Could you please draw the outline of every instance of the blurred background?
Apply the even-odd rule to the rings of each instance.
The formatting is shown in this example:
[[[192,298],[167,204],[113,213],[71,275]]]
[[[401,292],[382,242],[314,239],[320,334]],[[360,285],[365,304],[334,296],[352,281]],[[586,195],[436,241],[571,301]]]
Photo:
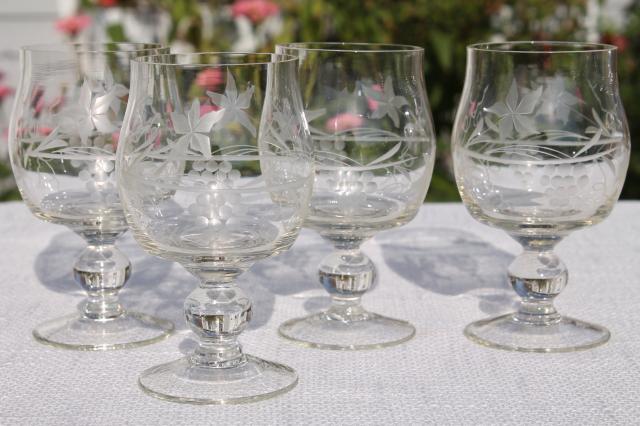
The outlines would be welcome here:
[[[20,198],[12,178],[7,152],[7,129],[13,94],[19,78],[18,49],[21,45],[69,41],[116,41],[159,42],[171,46],[173,53],[226,50],[271,52],[275,43],[295,41],[337,41],[397,43],[418,45],[425,48],[425,68],[427,87],[438,138],[438,158],[427,201],[459,201],[453,178],[449,147],[450,131],[463,82],[466,44],[483,41],[528,40],[576,40],[599,41],[616,45],[619,49],[619,69],[622,97],[630,123],[633,146],[640,143],[640,84],[640,0],[280,0],[1,0],[0,8],[0,201]],[[640,198],[640,152],[634,147],[622,198]]]

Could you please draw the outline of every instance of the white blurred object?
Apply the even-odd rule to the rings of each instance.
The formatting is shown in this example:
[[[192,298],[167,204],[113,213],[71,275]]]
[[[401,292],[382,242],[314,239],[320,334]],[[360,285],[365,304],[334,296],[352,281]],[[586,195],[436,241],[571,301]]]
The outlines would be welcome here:
[[[170,45],[170,47],[171,53],[178,54],[186,54],[195,52],[195,49],[193,45],[187,42],[182,40],[176,39]]]
[[[57,8],[59,17],[66,17],[75,15],[77,13],[79,6],[79,0],[57,0]]]
[[[143,43],[165,43],[168,38],[169,32],[171,28],[171,18],[167,12],[158,8],[150,7],[145,7],[136,9],[131,8],[125,9],[122,13],[122,24],[125,36],[128,40]]]

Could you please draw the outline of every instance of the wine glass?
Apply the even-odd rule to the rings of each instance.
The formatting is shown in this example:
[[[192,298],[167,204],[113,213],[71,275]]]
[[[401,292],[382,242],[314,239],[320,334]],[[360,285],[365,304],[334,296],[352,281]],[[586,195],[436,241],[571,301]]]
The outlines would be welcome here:
[[[508,42],[475,44],[468,47],[466,81],[452,133],[452,147],[457,185],[463,201],[472,216],[481,222],[504,230],[525,249],[508,268],[508,279],[521,300],[516,312],[472,323],[464,329],[466,336],[479,344],[502,349],[530,352],[564,352],[590,348],[605,343],[611,334],[603,327],[560,315],[554,307],[553,300],[566,286],[568,279],[567,267],[552,250],[570,232],[601,222],[610,213],[621,191],[629,160],[630,148],[628,127],[618,90],[615,47],[601,44],[562,42]]]
[[[404,342],[415,334],[415,328],[407,322],[366,311],[359,301],[377,277],[373,262],[359,249],[362,243],[377,233],[406,224],[416,215],[425,197],[432,173],[435,155],[435,140],[424,81],[422,48],[400,45],[345,43],[294,43],[275,47],[277,52],[299,57],[299,77],[306,117],[309,123],[316,165],[311,210],[305,226],[315,230],[336,249],[323,259],[319,268],[319,280],[331,296],[332,303],[328,310],[285,322],[279,329],[281,336],[307,346],[327,349],[346,350],[379,348]]]
[[[295,58],[272,54],[203,53],[199,54],[150,56],[133,61],[133,84],[117,155],[117,173],[123,205],[135,238],[150,253],[179,263],[200,281],[200,286],[185,299],[186,321],[199,340],[197,349],[186,357],[151,368],[141,374],[138,384],[148,393],[161,399],[200,404],[222,404],[256,401],[288,391],[297,384],[297,375],[291,368],[243,353],[237,339],[251,318],[252,302],[233,281],[254,263],[287,249],[293,244],[307,213],[313,180],[313,159],[297,83]]]
[[[79,312],[45,322],[34,329],[33,335],[40,342],[62,348],[81,350],[101,350],[127,348],[153,343],[167,337],[174,328],[172,322],[138,312],[126,311],[118,301],[118,294],[131,274],[131,265],[127,257],[115,245],[116,240],[127,231],[127,224],[120,204],[115,181],[115,152],[128,95],[130,60],[136,56],[167,52],[166,48],[153,44],[113,43],[103,44],[42,45],[25,47],[21,51],[22,76],[16,96],[10,130],[10,157],[15,178],[25,203],[38,218],[68,227],[85,240],[87,245],[77,259],[73,269],[75,279],[87,293],[88,297]]]

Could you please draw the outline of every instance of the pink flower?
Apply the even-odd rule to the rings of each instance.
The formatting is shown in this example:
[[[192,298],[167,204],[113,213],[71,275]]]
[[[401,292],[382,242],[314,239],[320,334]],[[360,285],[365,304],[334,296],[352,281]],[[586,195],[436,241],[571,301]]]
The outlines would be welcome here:
[[[473,101],[470,103],[469,110],[469,114],[471,117],[475,117],[476,112],[478,103],[476,102],[478,101]]]
[[[38,127],[37,132],[42,135],[44,136],[48,136],[53,130],[53,128],[45,126],[40,126],[42,127]]]
[[[254,23],[259,23],[270,16],[277,15],[280,11],[279,5],[269,0],[236,0],[234,4],[231,7],[232,15],[235,17],[244,16],[251,20]]]
[[[217,68],[209,68],[199,72],[196,78],[196,84],[202,88],[208,90],[212,90],[222,83],[223,83],[224,79],[222,72]]]
[[[4,85],[0,85],[0,101],[2,100],[13,93],[13,90],[8,86]]]
[[[220,110],[220,107],[213,105],[202,104],[200,107],[200,116],[204,116],[203,115],[213,111],[217,111]]]
[[[370,97],[367,97],[367,104],[370,110],[373,111],[377,110],[379,102],[374,99]],[[375,84],[371,86],[371,89],[377,92],[382,93],[383,93],[382,86],[379,84]]]
[[[105,8],[116,6],[118,2],[118,0],[98,0],[98,5]]]
[[[359,127],[363,124],[364,121],[362,117],[359,115],[347,112],[339,114],[327,120],[325,124],[325,129],[329,132],[334,132],[334,133],[342,131]]]
[[[55,26],[57,30],[69,35],[74,36],[87,27],[91,24],[91,17],[87,15],[75,15],[69,17],[60,19],[56,21]]]

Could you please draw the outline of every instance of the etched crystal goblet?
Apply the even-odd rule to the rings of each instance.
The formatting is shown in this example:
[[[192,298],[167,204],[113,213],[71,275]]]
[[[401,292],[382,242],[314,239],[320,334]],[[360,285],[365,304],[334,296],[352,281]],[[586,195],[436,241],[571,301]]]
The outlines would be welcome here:
[[[89,295],[79,312],[40,324],[32,333],[39,342],[63,348],[82,350],[102,350],[134,347],[155,342],[167,337],[174,328],[172,322],[142,313],[126,311],[118,301],[118,293],[129,278],[131,267],[129,260],[115,245],[116,240],[127,231],[127,224],[119,200],[115,179],[115,152],[128,95],[130,60],[136,56],[167,52],[165,48],[152,44],[105,44],[46,45],[25,47],[21,51],[21,80],[16,96],[10,130],[10,155],[14,175],[24,201],[38,218],[68,227],[85,240],[88,245],[77,259],[73,269],[75,279]]]
[[[288,391],[297,383],[297,374],[289,367],[245,354],[237,340],[251,318],[252,306],[250,299],[233,281],[253,264],[289,248],[297,236],[308,211],[313,177],[313,165],[307,125],[305,121],[296,76],[297,60],[292,57],[270,54],[203,53],[190,55],[168,55],[152,56],[133,61],[132,89],[117,155],[117,175],[124,208],[135,239],[150,253],[179,263],[201,281],[199,287],[188,296],[184,304],[187,323],[199,340],[199,345],[191,355],[151,368],[141,374],[138,384],[148,393],[161,399],[198,404],[223,404],[256,401]]]
[[[472,323],[465,330],[465,335],[479,344],[502,349],[531,352],[563,352],[589,348],[605,343],[611,334],[603,327],[560,315],[553,305],[554,298],[564,289],[568,281],[567,267],[554,252],[554,247],[571,232],[600,222],[610,213],[621,191],[629,160],[630,148],[628,127],[618,91],[615,47],[601,44],[561,42],[509,42],[476,44],[468,47],[466,80],[452,135],[452,149],[457,185],[463,201],[471,215],[480,222],[502,229],[522,245],[524,250],[508,268],[508,279],[521,300],[517,312]]]
[[[406,224],[415,216],[425,197],[432,173],[435,155],[435,140],[424,80],[422,48],[402,45],[334,43],[295,43],[276,47],[277,52],[296,56],[299,60],[299,76],[306,117],[309,122],[316,166],[310,215],[304,225],[315,230],[335,247],[335,251],[322,260],[319,270],[320,282],[331,296],[332,303],[328,310],[302,318],[291,319],[280,326],[279,331],[282,336],[307,346],[326,349],[347,350],[379,348],[404,342],[415,334],[415,328],[406,321],[391,318],[367,311],[361,306],[361,298],[374,282],[376,275],[374,264],[360,249],[361,244],[379,232]]]

